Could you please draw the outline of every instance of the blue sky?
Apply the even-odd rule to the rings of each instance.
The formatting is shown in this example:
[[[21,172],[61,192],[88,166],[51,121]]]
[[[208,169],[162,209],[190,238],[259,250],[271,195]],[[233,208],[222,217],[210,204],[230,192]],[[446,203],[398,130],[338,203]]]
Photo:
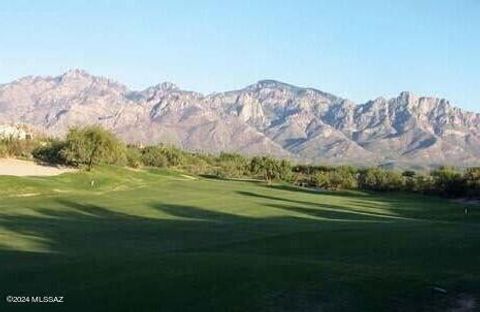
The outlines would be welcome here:
[[[241,88],[260,79],[275,79],[303,86],[310,86],[360,102],[379,96],[393,96],[406,89],[420,95],[433,95],[447,98],[460,107],[480,112],[480,0],[418,0],[310,1],[304,0],[258,1],[120,1],[19,1],[0,1],[0,82],[4,83],[26,75],[57,75],[68,69],[79,68],[118,80],[135,89],[140,89],[162,81],[172,81],[181,87],[206,93]]]

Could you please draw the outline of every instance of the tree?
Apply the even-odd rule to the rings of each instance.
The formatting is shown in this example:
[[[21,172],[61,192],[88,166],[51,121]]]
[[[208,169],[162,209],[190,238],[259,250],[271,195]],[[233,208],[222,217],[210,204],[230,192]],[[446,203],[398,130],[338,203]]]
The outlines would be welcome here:
[[[127,146],[126,151],[126,165],[132,168],[137,168],[141,167],[142,163],[142,155],[139,148],[135,146]]]
[[[239,154],[231,153],[221,153],[217,159],[219,167],[219,170],[217,171],[217,175],[223,177],[240,177],[245,175],[248,171],[248,160],[243,156]]]
[[[36,159],[42,162],[54,164],[63,164],[67,161],[64,159],[62,151],[66,146],[64,141],[58,140],[51,140],[38,147],[32,151],[32,156]]]
[[[469,196],[480,197],[480,167],[472,167],[474,168],[469,168],[465,171],[464,175],[464,179],[468,188],[468,194]]]
[[[250,163],[250,169],[251,173],[261,175],[265,181],[269,184],[271,184],[272,180],[286,178],[289,173],[290,165],[288,161],[280,161],[269,156],[264,156],[260,157],[256,156],[258,157],[253,157]]]
[[[154,167],[158,167],[160,168],[167,167],[169,163],[168,160],[161,147],[157,146],[148,146],[144,148],[143,148],[141,152],[141,159],[143,163],[145,166]]]
[[[417,176],[415,171],[410,170],[406,170],[402,172],[402,176],[404,179],[405,185],[405,189],[411,191],[415,191],[417,186],[416,180],[417,182]]]
[[[84,165],[90,171],[94,164],[105,163],[112,164],[125,162],[125,147],[122,142],[115,137],[112,133],[98,126],[87,126],[85,127],[81,127],[71,128],[66,136],[65,145],[61,151],[62,157],[71,165],[79,166]]]
[[[467,189],[466,182],[461,173],[456,170],[453,167],[443,166],[431,172],[431,176],[433,177],[434,181],[435,192],[441,195],[452,197],[456,197],[461,196],[466,194]]]
[[[325,189],[331,189],[336,190],[339,186],[340,182],[335,176],[332,171],[319,171],[315,176],[316,186]]]
[[[336,175],[340,181],[339,187],[343,189],[352,189],[357,187],[357,183],[356,174],[357,170],[355,168],[348,166],[340,166],[334,170]]]
[[[292,171],[292,167],[291,163],[287,160],[284,159],[280,161],[279,166],[279,179],[283,180],[284,181],[289,181],[291,182],[293,176]]]
[[[162,152],[165,156],[168,162],[168,165],[173,167],[180,166],[184,161],[184,152],[177,148],[173,146],[160,146],[160,148]]]
[[[335,190],[342,189],[351,189],[357,186],[356,180],[351,167],[340,166],[336,168],[330,168],[325,171],[319,171],[316,175],[317,186],[322,188]]]
[[[361,189],[370,190],[380,190],[381,186],[385,184],[384,183],[385,175],[384,170],[377,168],[367,168],[369,169],[362,170],[359,176],[359,186]]]
[[[403,187],[403,179],[402,175],[397,172],[393,171],[389,171],[379,168],[369,168],[362,171],[359,176],[359,187],[362,189],[378,191],[390,191],[401,190]]]
[[[430,194],[435,192],[434,181],[433,176],[417,175],[415,179],[414,185],[414,189],[409,189],[407,190],[412,190],[416,192],[422,192],[420,193]]]
[[[158,145],[156,146],[148,146],[143,149],[141,158],[143,163],[147,166],[158,167],[175,167],[180,165],[184,163],[185,159],[184,152],[174,147]]]

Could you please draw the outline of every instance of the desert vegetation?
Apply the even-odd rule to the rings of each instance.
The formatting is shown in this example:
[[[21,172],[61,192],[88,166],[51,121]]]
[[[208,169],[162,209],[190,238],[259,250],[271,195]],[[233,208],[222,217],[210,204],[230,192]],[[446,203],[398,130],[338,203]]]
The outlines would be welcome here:
[[[71,128],[64,140],[44,138],[21,140],[11,138],[0,141],[0,156],[31,158],[42,162],[72,166],[91,170],[93,166],[100,164],[111,164],[135,168],[151,167],[178,170],[190,174],[212,176],[219,178],[249,178],[265,180],[269,185],[274,181],[284,181],[298,186],[313,187],[328,190],[362,190],[384,192],[408,192],[453,197],[480,197],[480,167],[458,169],[450,166],[442,166],[427,172],[408,170],[402,172],[378,167],[360,168],[349,166],[337,166],[294,164],[289,160],[275,158],[271,156],[261,156],[249,157],[234,153],[221,153],[217,155],[182,150],[177,147],[159,144],[147,146],[127,145],[110,132],[98,126]]]
[[[460,170],[453,167],[444,166],[427,172],[419,172],[408,170],[402,172],[375,167],[369,168],[358,168],[350,166],[325,166],[292,164],[290,161],[269,156],[256,156],[250,158],[236,153],[222,153],[218,155],[184,151],[173,146],[158,145],[148,146],[126,145],[107,130],[95,127],[72,128],[64,140],[46,140],[42,145],[35,148],[33,143],[22,143],[10,142],[7,149],[14,151],[14,155],[28,155],[30,152],[33,158],[46,162],[63,164],[91,169],[94,164],[113,164],[137,168],[144,167],[170,168],[193,174],[214,176],[220,178],[253,178],[265,180],[269,184],[273,181],[282,181],[301,186],[313,187],[330,190],[353,189],[386,192],[411,192],[452,197],[480,197],[480,168],[469,168]]]

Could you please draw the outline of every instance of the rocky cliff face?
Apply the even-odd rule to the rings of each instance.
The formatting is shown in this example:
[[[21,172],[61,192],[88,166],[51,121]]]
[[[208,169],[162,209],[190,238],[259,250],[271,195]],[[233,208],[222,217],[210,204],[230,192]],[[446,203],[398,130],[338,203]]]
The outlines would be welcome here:
[[[462,111],[443,99],[416,96],[404,91],[398,97],[390,99],[380,98],[358,105],[348,100],[310,88],[301,88],[271,80],[262,81],[240,90],[204,95],[194,92],[182,90],[170,83],[164,83],[139,91],[132,91],[119,83],[78,70],[73,70],[57,77],[28,77],[0,86],[0,123],[23,123],[54,135],[62,135],[73,125],[99,124],[112,130],[130,142],[153,143],[161,142],[175,144],[187,149],[211,152],[232,151],[248,154],[271,154],[309,162],[371,164],[386,162],[410,165],[430,165],[450,163],[458,165],[471,165],[480,163],[480,114]]]

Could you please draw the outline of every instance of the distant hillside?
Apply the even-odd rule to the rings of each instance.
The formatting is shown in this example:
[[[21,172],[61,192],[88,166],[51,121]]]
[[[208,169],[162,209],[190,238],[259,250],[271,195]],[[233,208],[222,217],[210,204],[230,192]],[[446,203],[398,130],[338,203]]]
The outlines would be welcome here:
[[[139,91],[133,91],[121,84],[105,78],[93,76],[81,70],[73,70],[57,77],[27,77],[0,86],[0,124],[22,123],[51,135],[62,135],[70,127],[75,125],[98,124],[110,129],[128,141],[144,143],[171,143],[187,149],[212,152],[233,151],[248,154],[272,154],[305,162],[346,163],[370,165],[380,163],[389,166],[423,166],[445,164],[468,166],[480,164],[480,114],[465,111],[453,106],[445,99],[416,96],[408,92],[402,92],[398,97],[387,99],[381,97],[363,104],[358,105],[348,100],[312,88],[302,88],[271,80],[260,81],[243,89],[207,95],[180,89],[170,83],[164,83]]]

